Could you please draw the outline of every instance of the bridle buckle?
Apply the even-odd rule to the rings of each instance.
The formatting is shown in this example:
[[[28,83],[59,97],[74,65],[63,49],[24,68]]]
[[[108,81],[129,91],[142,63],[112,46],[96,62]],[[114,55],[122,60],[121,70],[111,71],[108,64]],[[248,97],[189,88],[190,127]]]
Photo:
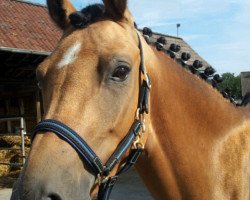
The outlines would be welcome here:
[[[133,148],[136,149],[144,149],[144,146],[142,142],[141,141],[141,136],[137,136],[136,140],[133,142]]]
[[[136,118],[135,116],[136,120],[137,120],[141,122],[142,132],[144,133],[146,130],[145,119],[145,115],[143,112],[141,115],[141,110],[139,107],[136,112]]]
[[[151,88],[151,84],[152,86],[151,81],[147,72],[145,73],[143,73],[145,82],[147,83],[147,86],[150,90]]]

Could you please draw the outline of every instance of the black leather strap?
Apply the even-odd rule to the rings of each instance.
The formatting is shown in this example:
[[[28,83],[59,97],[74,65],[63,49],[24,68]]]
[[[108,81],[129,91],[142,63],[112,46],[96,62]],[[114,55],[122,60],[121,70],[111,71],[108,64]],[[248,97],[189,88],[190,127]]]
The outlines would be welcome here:
[[[150,89],[151,83],[150,77],[148,76],[144,63],[144,54],[142,48],[142,44],[138,33],[137,33],[138,35],[139,45],[141,61],[140,65],[140,69],[145,79],[142,82],[142,84],[140,88],[139,103],[138,107],[140,108],[140,114],[147,113],[148,115],[149,109],[148,101]]]
[[[139,45],[138,46],[140,50],[140,56],[141,60],[140,65],[140,71],[144,74],[146,74],[146,69],[144,63],[144,53],[143,53],[141,40],[139,34],[137,33]]]
[[[98,195],[97,199],[100,200],[108,200],[110,196],[112,190],[118,178],[118,176],[114,176],[110,177],[110,178],[106,180],[107,179],[103,180],[103,181],[99,187]]]
[[[126,162],[121,168],[121,170],[120,168],[117,174],[116,174],[117,176],[126,172],[132,167],[133,167],[142,153],[143,152],[143,148],[141,147],[137,147],[137,149],[133,149],[128,158]]]
[[[34,139],[35,135],[39,132],[52,132],[59,136],[69,143],[81,156],[86,162],[95,175],[103,172],[104,168],[102,163],[98,156],[95,153],[89,146],[74,130],[62,123],[56,120],[51,119],[47,119],[42,121],[36,125],[35,129],[31,132],[32,137],[32,141]]]
[[[56,120],[49,119],[39,122],[32,133],[32,140],[35,136],[37,132],[52,132],[59,136],[69,143],[81,156],[86,162],[89,166],[92,171],[95,175],[108,176],[110,172],[114,167],[120,160],[125,153],[130,147],[135,138],[140,132],[142,126],[140,120],[135,120],[130,129],[125,137],[118,146],[105,165],[102,164],[101,160],[95,153],[92,149],[74,130],[62,123]]]
[[[148,102],[150,89],[146,81],[144,80],[143,80],[140,92],[139,102],[140,114],[143,114],[144,112],[147,113],[149,112],[149,106]]]
[[[134,140],[134,139],[139,133],[141,129],[142,125],[140,121],[136,120],[135,120],[130,129],[127,135],[126,136],[118,146],[117,148],[112,155],[108,160],[105,166],[105,176],[109,176],[108,175],[112,170],[121,158],[125,153],[131,146],[131,145]]]
[[[118,179],[118,176],[126,172],[132,167],[133,167],[136,162],[141,154],[142,154],[143,150],[143,148],[139,147],[137,149],[133,149],[128,158],[126,162],[118,171],[116,175],[104,180],[99,187],[98,196],[98,200],[108,200],[112,191],[114,185]]]

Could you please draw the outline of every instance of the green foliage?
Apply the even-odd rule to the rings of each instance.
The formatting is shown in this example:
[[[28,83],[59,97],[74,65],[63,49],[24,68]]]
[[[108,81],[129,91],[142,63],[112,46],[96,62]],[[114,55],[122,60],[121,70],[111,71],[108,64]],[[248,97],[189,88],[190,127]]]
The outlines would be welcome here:
[[[231,90],[231,94],[235,96],[238,99],[242,98],[241,87],[241,79],[240,75],[236,76],[232,73],[226,73],[222,74],[222,76],[224,81],[223,82],[219,84],[219,89],[222,90],[226,90],[224,89],[229,88]]]

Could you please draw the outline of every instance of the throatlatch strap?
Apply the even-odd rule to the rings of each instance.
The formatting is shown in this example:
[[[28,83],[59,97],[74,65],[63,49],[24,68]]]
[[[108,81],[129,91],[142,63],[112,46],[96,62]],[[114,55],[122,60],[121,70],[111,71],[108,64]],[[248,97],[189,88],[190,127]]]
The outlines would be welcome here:
[[[148,86],[147,82],[144,80],[143,80],[140,92],[139,102],[140,114],[143,114],[144,112],[147,113],[149,112],[149,106],[148,102],[150,89]]]
[[[140,65],[140,71],[144,74],[148,73],[146,71],[146,69],[144,65],[144,53],[143,53],[141,40],[138,31],[137,33],[139,44],[138,46],[140,50],[140,56],[141,60]]]

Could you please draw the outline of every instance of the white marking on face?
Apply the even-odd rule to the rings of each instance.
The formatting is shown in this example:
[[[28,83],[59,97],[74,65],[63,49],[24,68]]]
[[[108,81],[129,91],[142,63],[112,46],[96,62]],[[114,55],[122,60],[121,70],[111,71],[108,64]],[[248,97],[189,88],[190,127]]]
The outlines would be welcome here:
[[[57,68],[60,69],[74,62],[75,58],[76,59],[81,47],[81,43],[78,42],[74,44],[64,53],[62,60],[57,64]]]

